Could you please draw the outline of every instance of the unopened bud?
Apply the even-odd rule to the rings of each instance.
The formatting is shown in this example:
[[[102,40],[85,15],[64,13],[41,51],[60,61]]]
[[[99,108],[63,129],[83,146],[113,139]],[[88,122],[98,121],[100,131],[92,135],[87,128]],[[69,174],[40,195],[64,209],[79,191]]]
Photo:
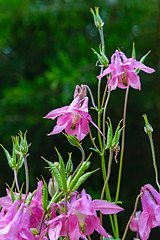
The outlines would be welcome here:
[[[66,165],[66,171],[68,175],[72,174],[73,170],[73,163],[71,158],[71,154],[73,153],[69,153],[69,157],[68,161]]]
[[[51,177],[48,184],[48,191],[51,197],[53,197],[53,195],[59,192],[59,187],[56,179],[54,178],[53,177],[53,181]]]
[[[94,11],[91,7],[90,10],[90,12],[93,14],[95,26],[100,29],[103,27],[104,23],[99,14],[99,8],[97,7],[95,7],[95,13]]]
[[[153,131],[153,129],[149,122],[146,114],[143,115],[143,116],[145,123],[144,131],[149,135],[151,135],[151,134]]]
[[[92,47],[92,49],[94,53],[95,54],[96,54],[99,61],[101,65],[105,66],[107,69],[109,62],[109,61],[107,57],[103,51],[101,49],[101,45],[100,47],[100,54],[96,52]]]
[[[78,95],[80,97],[80,101],[81,100],[87,96],[87,90],[85,86],[85,85],[82,84],[81,86],[77,85],[76,84],[74,95],[74,100]]]

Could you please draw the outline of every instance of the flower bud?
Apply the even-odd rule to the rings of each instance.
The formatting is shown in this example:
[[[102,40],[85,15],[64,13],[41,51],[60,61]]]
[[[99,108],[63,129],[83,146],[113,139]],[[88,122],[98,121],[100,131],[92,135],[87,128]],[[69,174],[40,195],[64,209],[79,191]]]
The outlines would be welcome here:
[[[67,175],[68,175],[72,174],[73,170],[73,163],[71,158],[71,154],[73,153],[69,153],[69,157],[68,161],[66,165],[66,169]]]
[[[80,101],[81,100],[87,96],[87,90],[85,86],[85,85],[82,84],[81,87],[78,85],[77,84],[75,89],[74,96],[74,100],[78,95],[80,97]]]
[[[92,49],[94,53],[95,54],[96,54],[101,65],[105,66],[107,68],[108,67],[109,61],[107,57],[104,52],[100,49],[100,54],[98,53],[92,48]]]
[[[104,23],[99,14],[99,8],[97,7],[95,7],[95,13],[94,11],[91,7],[90,10],[90,12],[93,14],[95,26],[100,29],[103,27]]]
[[[54,177],[52,181],[52,178],[49,179],[48,187],[48,191],[51,197],[54,197],[52,196],[59,192],[59,187],[56,179]],[[53,183],[54,181],[54,185]]]
[[[145,123],[144,131],[149,135],[151,135],[152,131],[153,133],[153,128],[152,127],[148,121],[147,115],[145,113],[143,116]]]

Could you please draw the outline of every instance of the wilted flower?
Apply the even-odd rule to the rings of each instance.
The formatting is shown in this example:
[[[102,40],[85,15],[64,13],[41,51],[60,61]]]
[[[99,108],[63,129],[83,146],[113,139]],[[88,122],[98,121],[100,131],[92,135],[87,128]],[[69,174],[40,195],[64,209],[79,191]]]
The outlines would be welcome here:
[[[113,90],[117,87],[124,89],[130,86],[136,89],[141,89],[140,79],[138,75],[136,73],[135,69],[139,69],[145,71],[143,72],[151,73],[155,71],[155,70],[146,66],[142,63],[138,61],[137,61],[133,58],[127,58],[123,52],[116,50],[116,52],[112,55],[111,59],[111,63],[108,68],[105,69],[102,74],[98,76],[98,78],[102,78],[104,76],[109,74],[109,81],[108,88],[112,88],[110,89]]]
[[[54,110],[48,113],[46,117],[44,118],[50,118],[53,120],[57,117],[58,117],[57,122],[57,124],[49,135],[53,135],[62,132],[65,128],[65,132],[69,135],[76,135],[79,141],[80,141],[88,134],[89,130],[89,122],[90,122],[97,128],[99,132],[103,135],[97,126],[92,120],[91,116],[88,113],[88,97],[86,97],[81,101],[80,97],[78,95],[72,102],[69,106],[65,106]]]

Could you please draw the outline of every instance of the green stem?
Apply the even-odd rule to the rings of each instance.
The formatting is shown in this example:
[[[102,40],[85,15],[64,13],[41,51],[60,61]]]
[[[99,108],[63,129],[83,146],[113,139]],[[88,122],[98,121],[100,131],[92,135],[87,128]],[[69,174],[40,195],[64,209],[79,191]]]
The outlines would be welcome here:
[[[16,185],[18,192],[20,192],[18,181],[17,175],[17,171],[18,170],[14,169],[14,177]]]
[[[85,153],[82,146],[81,144],[79,148],[82,154],[82,159],[80,163],[72,175],[72,179],[73,178],[79,169],[82,165],[85,159]]]
[[[154,145],[153,141],[152,134],[148,134],[148,135],[150,142],[151,149],[152,155],[153,163],[155,174],[156,183],[158,187],[160,193],[160,185],[158,179],[158,172],[157,167],[155,154]]]
[[[25,155],[24,160],[25,171],[26,179],[26,193],[25,200],[26,200],[28,192],[29,192],[29,177],[28,170],[27,159]]]
[[[102,52],[105,53],[105,46],[104,39],[103,28],[100,28],[99,30],[101,42],[102,48]]]
[[[121,147],[120,162],[119,169],[118,178],[117,187],[115,200],[115,204],[117,203],[119,196],[120,188],[121,180],[122,170],[123,160],[124,150],[125,134],[125,128],[124,126],[122,133],[122,140]],[[129,86],[126,90],[125,99],[124,105],[123,118],[123,126],[125,125],[126,119],[127,102],[128,98]]]
[[[119,171],[118,176],[117,187],[115,201],[115,203],[116,205],[119,197],[120,188],[121,180],[122,172],[123,160],[124,150],[125,134],[125,128],[123,128],[122,134],[121,151],[120,158]],[[129,86],[126,90],[125,99],[124,105],[123,118],[123,126],[125,125],[126,119],[127,102],[128,98]],[[116,231],[116,232],[119,239],[119,234],[118,221],[117,216],[118,215],[114,214],[114,220]]]
[[[134,210],[126,226],[123,236],[121,240],[124,240],[126,236],[129,226],[136,212],[139,199],[143,194],[143,192],[139,194],[136,199],[135,203]]]

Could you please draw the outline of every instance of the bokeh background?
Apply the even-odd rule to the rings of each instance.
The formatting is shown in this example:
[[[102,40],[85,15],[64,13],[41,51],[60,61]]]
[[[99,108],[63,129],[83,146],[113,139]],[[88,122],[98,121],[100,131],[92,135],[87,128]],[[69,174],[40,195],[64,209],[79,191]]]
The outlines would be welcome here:
[[[143,128],[144,124],[142,114],[146,113],[154,129],[153,137],[156,151],[157,163],[160,172],[160,74],[160,0],[105,0],[101,1],[95,0],[10,0],[6,1],[0,0],[0,142],[11,152],[11,135],[16,136],[20,129],[23,133],[27,129],[27,140],[31,143],[28,161],[30,176],[30,190],[36,189],[36,177],[41,178],[41,173],[48,182],[50,175],[45,163],[40,157],[44,157],[51,161],[58,161],[54,146],[58,148],[66,163],[68,158],[68,152],[73,152],[72,156],[75,168],[81,158],[80,152],[74,149],[62,134],[48,137],[56,122],[42,118],[49,112],[55,108],[70,104],[73,98],[74,87],[78,84],[88,84],[95,95],[97,91],[97,76],[100,70],[96,63],[97,59],[90,48],[98,49],[100,41],[98,32],[94,25],[93,18],[89,9],[99,5],[101,15],[105,23],[104,28],[104,34],[106,46],[106,53],[109,59],[118,47],[130,58],[133,40],[136,44],[137,61],[151,49],[151,53],[144,63],[157,71],[152,75],[140,72],[142,91],[130,89],[128,105],[126,129],[126,141],[122,182],[120,198],[124,205],[125,211],[119,215],[121,232],[123,232],[124,227],[132,212],[135,199],[144,184],[149,183],[156,187],[149,142]],[[122,117],[125,90],[118,89],[111,93],[107,116],[111,117],[114,129]],[[0,148],[0,159],[1,163],[0,176],[1,196],[5,194],[5,183],[12,184],[13,174],[7,163],[3,150]],[[80,188],[86,188],[93,198],[99,198],[102,185],[102,176],[99,170]],[[114,197],[117,178],[118,163],[113,162],[112,175],[110,179],[111,191]],[[90,169],[94,169],[100,166],[100,160],[97,154],[93,152]],[[88,136],[83,140],[83,145],[86,150],[86,156],[90,151],[86,148],[92,147]],[[20,169],[19,178],[20,183],[24,182],[24,170]],[[160,233],[154,229],[149,239],[155,239]],[[96,115],[92,109],[90,113],[96,123]],[[132,239],[134,235],[130,232],[127,239]],[[106,229],[110,232],[108,223]],[[96,134],[94,128],[92,133]]]

